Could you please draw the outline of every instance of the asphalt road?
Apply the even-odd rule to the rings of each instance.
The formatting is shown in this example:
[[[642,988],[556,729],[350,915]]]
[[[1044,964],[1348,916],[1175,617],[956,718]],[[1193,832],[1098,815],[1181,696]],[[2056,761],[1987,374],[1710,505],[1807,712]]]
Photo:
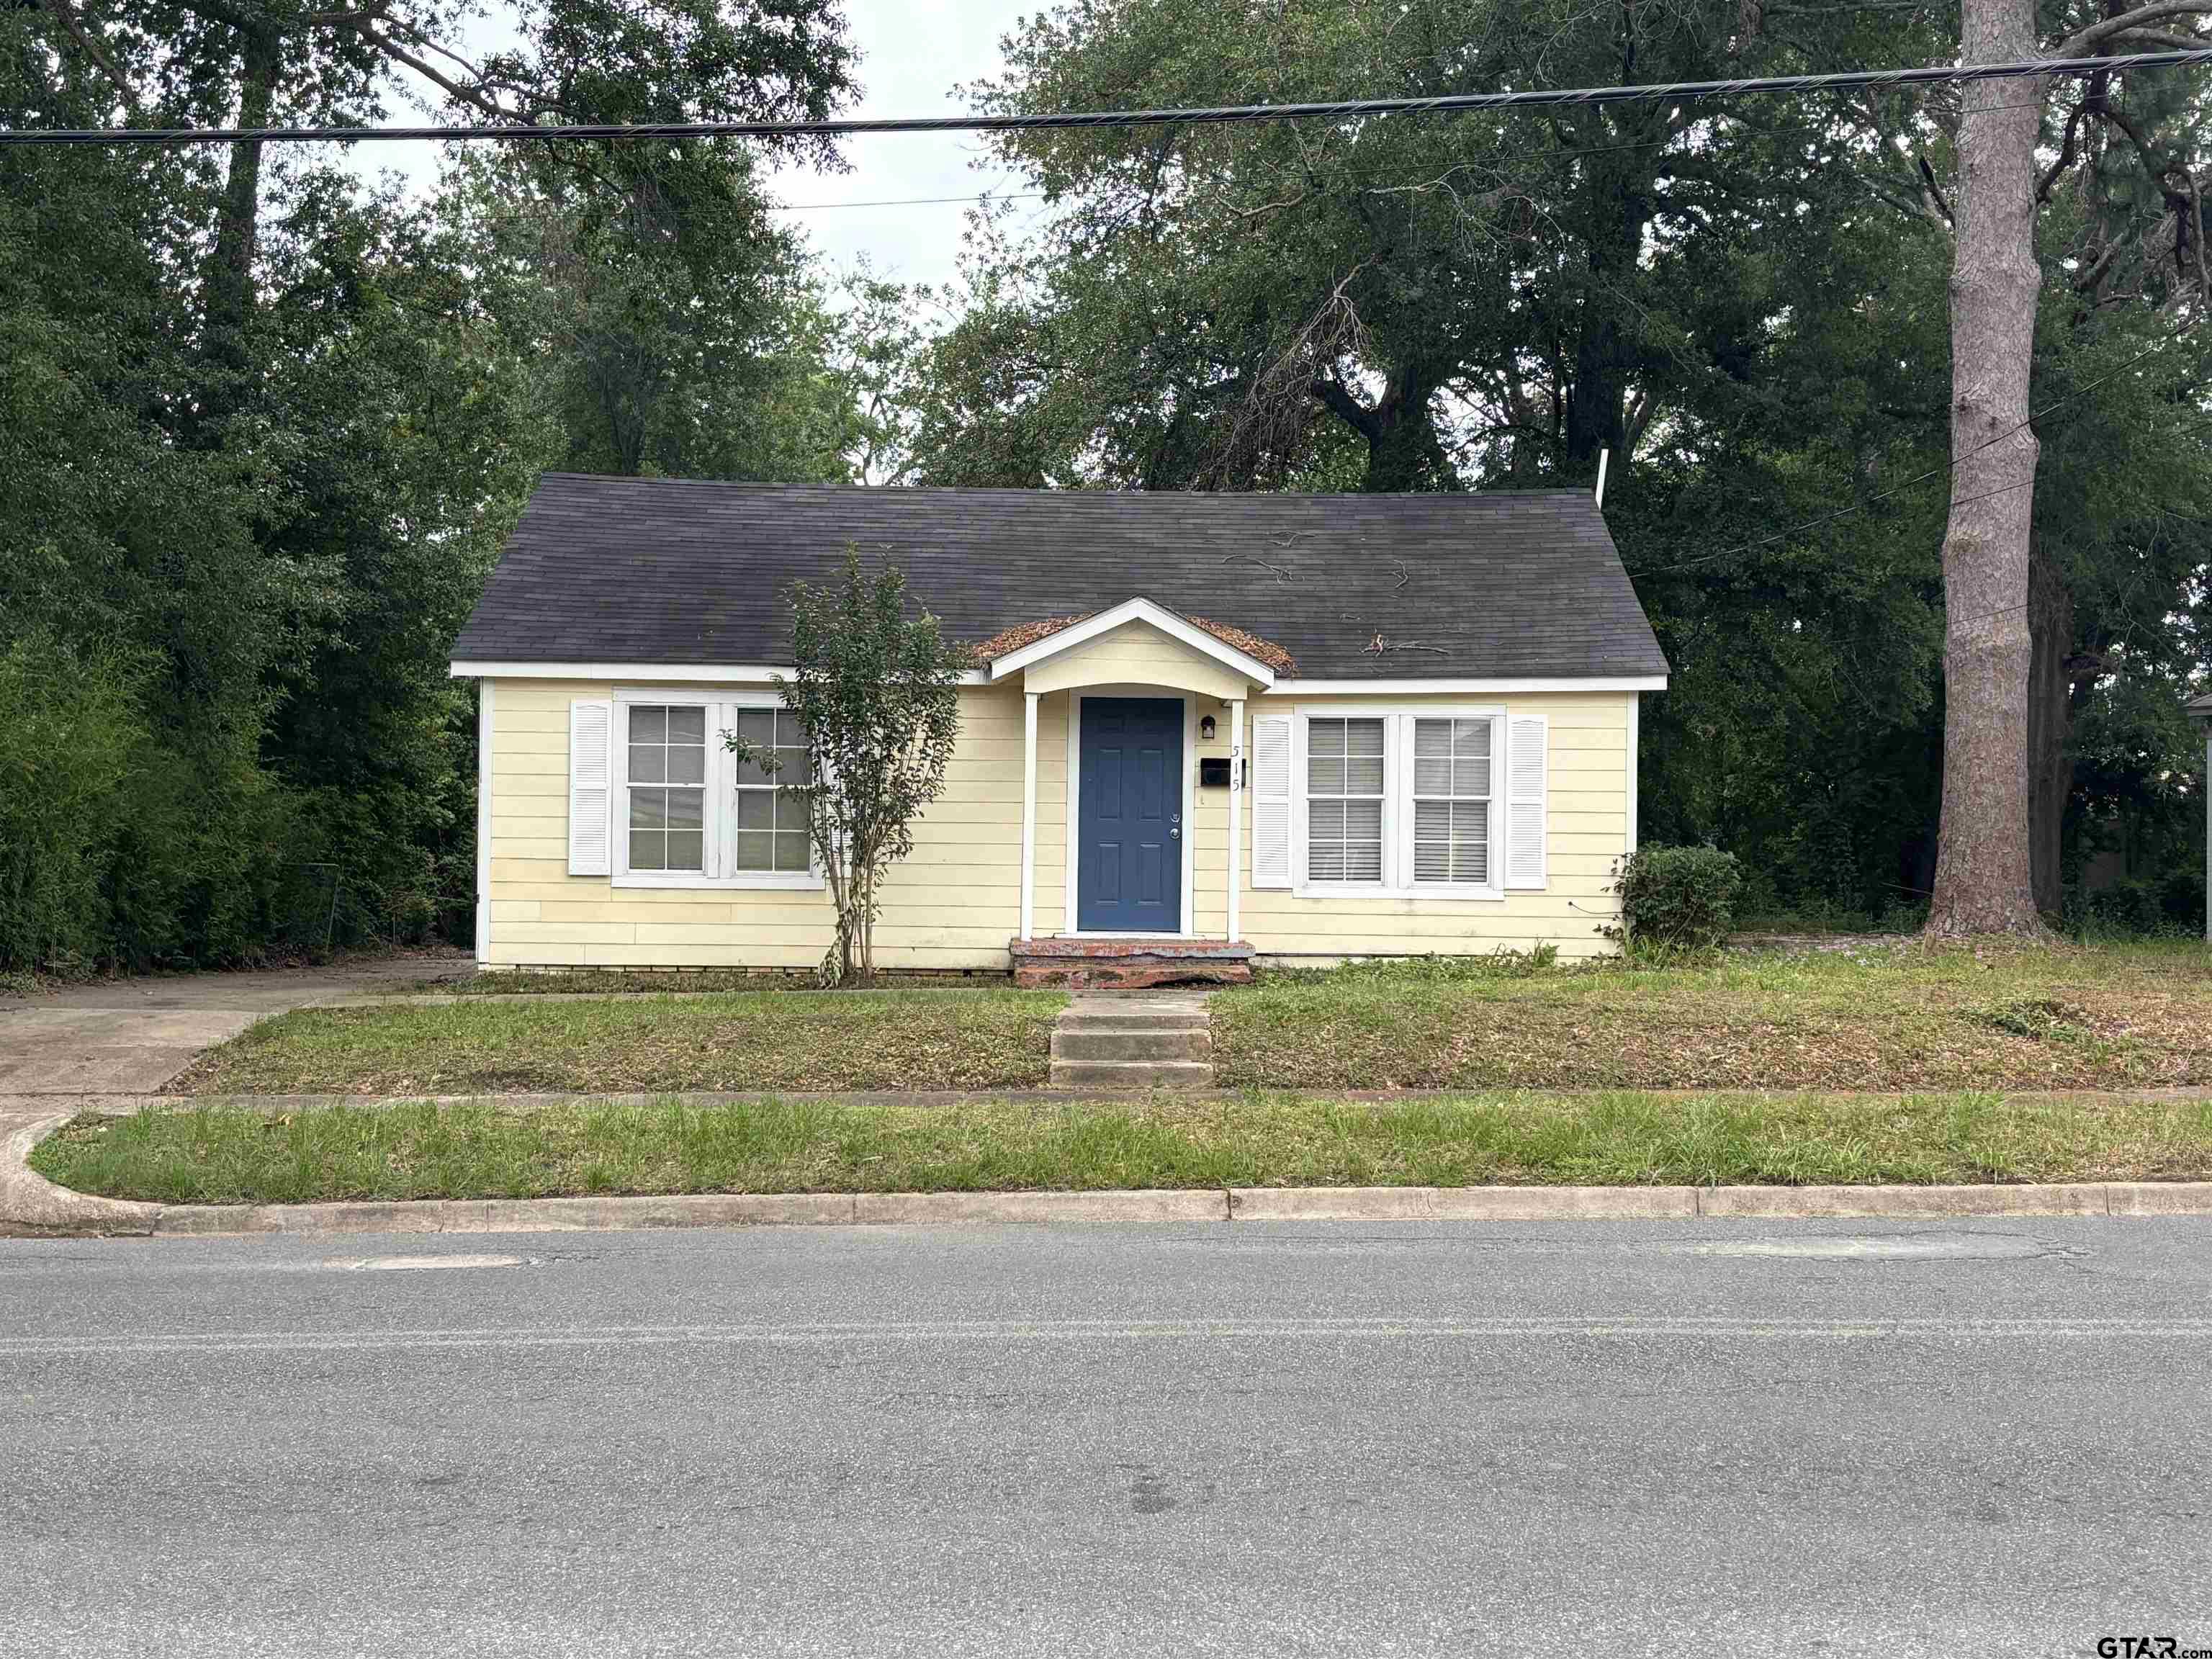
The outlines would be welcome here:
[[[2172,1219],[1991,1224],[1665,1224],[822,1231],[454,1237],[0,1243],[0,1653],[50,1655],[738,1655],[2091,1654],[2103,1634],[2166,1634],[2212,1648],[2212,1221]]]

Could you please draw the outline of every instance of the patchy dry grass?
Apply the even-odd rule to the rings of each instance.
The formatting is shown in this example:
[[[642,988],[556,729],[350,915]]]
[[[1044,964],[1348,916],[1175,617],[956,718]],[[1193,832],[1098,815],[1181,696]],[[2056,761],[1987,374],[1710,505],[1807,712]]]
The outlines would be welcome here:
[[[426,1094],[795,1089],[994,1089],[1042,1085],[1048,1073],[1050,1022],[1066,1000],[1059,993],[995,988],[847,994],[757,991],[693,998],[643,997],[299,1010],[266,1021],[203,1056],[172,1086],[180,1092]]]
[[[1838,953],[1728,957],[1709,966],[1507,973],[1476,963],[1457,970],[1424,963],[1280,975],[1218,995],[1212,1004],[1218,1069],[1224,1084],[1271,1087],[1629,1088],[1929,1090],[2122,1087],[2212,1084],[2212,953],[2184,943],[1973,951],[1904,943]]]
[[[1521,1095],[1362,1103],[1285,1096],[1120,1103],[981,1102],[948,1106],[841,1104],[777,1100],[709,1106],[571,1103],[531,1111],[487,1103],[321,1108],[276,1117],[222,1106],[77,1121],[33,1152],[34,1168],[77,1190],[162,1202],[268,1202],[670,1193],[1102,1189],[1284,1185],[1978,1182],[2212,1177],[2212,1103],[2098,1102],[1958,1094],[1881,1098],[1824,1096],[1665,1097],[1621,1092],[1578,1097]]]
[[[813,988],[816,982],[809,973],[723,969],[636,970],[611,968],[580,968],[556,971],[481,970],[448,979],[427,978],[371,989],[368,994],[465,996],[658,994]]]

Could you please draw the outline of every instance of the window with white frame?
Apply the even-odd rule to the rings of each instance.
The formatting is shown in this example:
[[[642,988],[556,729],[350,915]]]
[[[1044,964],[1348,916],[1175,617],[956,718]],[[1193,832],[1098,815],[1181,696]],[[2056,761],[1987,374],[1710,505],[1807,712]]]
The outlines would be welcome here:
[[[798,788],[811,781],[812,763],[804,730],[793,714],[764,697],[679,699],[672,694],[617,693],[615,749],[620,797],[612,816],[618,832],[617,879],[641,885],[813,886],[820,882],[811,866],[806,801]],[[756,752],[743,761],[730,751],[726,738],[735,732]]]
[[[1443,708],[1357,715],[1314,713],[1302,716],[1304,758],[1300,807],[1304,826],[1304,883],[1326,889],[1355,888],[1385,893],[1445,892],[1479,897],[1499,895],[1501,813],[1497,810],[1504,741],[1502,709]]]
[[[1413,851],[1411,875],[1414,884],[1490,885],[1493,721],[1491,718],[1412,717],[1413,762],[1411,781]]]
[[[808,802],[794,787],[810,781],[810,759],[803,730],[792,711],[777,708],[747,708],[737,713],[737,732],[751,753],[737,763],[735,780],[737,812],[732,868],[743,872],[805,872],[810,866]],[[771,754],[777,763],[772,770],[762,763]]]
[[[1379,884],[1383,880],[1383,846],[1386,769],[1386,722],[1381,718],[1315,718],[1308,723],[1306,781],[1309,880],[1328,883]]]
[[[635,871],[703,872],[706,869],[705,818],[708,768],[706,708],[697,705],[633,704],[627,709],[629,864]]]

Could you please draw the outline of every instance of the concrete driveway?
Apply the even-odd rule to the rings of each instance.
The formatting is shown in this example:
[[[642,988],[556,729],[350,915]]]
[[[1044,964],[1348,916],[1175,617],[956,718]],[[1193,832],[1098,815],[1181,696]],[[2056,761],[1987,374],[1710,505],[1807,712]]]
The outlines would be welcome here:
[[[56,1098],[156,1093],[203,1049],[228,1039],[265,1015],[374,991],[380,985],[465,975],[474,969],[465,958],[393,957],[325,968],[140,977],[71,988],[0,1006],[0,1116],[34,1102],[48,1109]]]

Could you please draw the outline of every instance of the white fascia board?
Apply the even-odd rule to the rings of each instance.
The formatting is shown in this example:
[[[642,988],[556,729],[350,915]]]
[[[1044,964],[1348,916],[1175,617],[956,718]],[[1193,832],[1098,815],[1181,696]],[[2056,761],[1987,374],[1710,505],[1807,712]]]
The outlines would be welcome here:
[[[1370,680],[1287,679],[1275,684],[1266,695],[1275,696],[1415,694],[1518,694],[1663,690],[1668,683],[1666,675],[1633,677],[1386,679]]]
[[[1275,672],[1267,665],[1145,598],[1137,597],[991,661],[988,678],[994,682],[1033,664],[1082,645],[1131,622],[1140,622],[1154,628],[1197,652],[1243,675],[1265,689],[1275,685]]]
[[[757,665],[718,665],[455,660],[449,664],[449,678],[529,678],[659,684],[766,684],[796,675],[795,667]],[[988,684],[988,677],[979,671],[967,671],[959,675],[958,684]]]

